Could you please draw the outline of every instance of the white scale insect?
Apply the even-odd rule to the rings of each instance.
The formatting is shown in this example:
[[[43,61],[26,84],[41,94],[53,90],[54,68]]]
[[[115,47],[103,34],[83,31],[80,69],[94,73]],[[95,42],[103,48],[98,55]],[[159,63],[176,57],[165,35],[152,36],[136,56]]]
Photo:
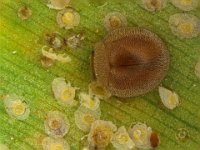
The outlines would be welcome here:
[[[68,85],[63,77],[57,77],[59,78],[55,78],[52,82],[52,90],[57,101],[61,104],[67,106],[71,106],[76,105],[77,102],[75,100],[75,93],[78,88],[74,87],[73,88],[69,82]]]
[[[89,132],[91,127],[91,125],[95,120],[99,120],[100,118],[101,113],[100,109],[96,110],[92,110],[86,107],[82,106],[81,106],[75,111],[74,116],[75,114],[75,122],[78,128],[85,132]]]
[[[172,33],[180,38],[192,38],[197,37],[200,33],[200,19],[193,15],[184,13],[178,13],[171,16],[170,15],[169,21],[169,25],[172,31]]]
[[[55,138],[47,137],[45,138],[44,138],[42,142],[43,150],[70,150],[70,147],[66,140],[59,138]]]
[[[97,97],[89,95],[85,93],[80,93],[79,97],[81,105],[82,105],[92,110],[96,110],[99,109],[100,101]]]
[[[12,94],[5,96],[4,100],[4,104],[6,111],[9,115],[9,116],[18,120],[23,120],[27,119],[30,113],[30,109],[27,103],[24,98],[19,96],[15,94]]]
[[[134,143],[136,148],[145,149],[151,149],[150,137],[152,132],[152,130],[150,126],[149,128],[146,124],[138,122],[138,123],[135,124],[131,126],[129,130],[128,131],[129,134]]]
[[[131,138],[130,138],[128,133],[125,127],[123,126],[119,128],[118,128],[117,132],[113,135],[111,142],[116,149],[119,150],[130,150],[134,148],[135,146],[135,145]]]
[[[47,116],[44,122],[45,131],[48,135],[52,137],[59,138],[63,137],[68,133],[70,126],[69,121],[65,115],[60,112],[56,111],[51,111],[47,113]]]
[[[189,11],[193,10],[198,7],[199,1],[200,0],[171,0],[171,3],[176,7],[184,11]]]
[[[167,107],[167,108],[172,110],[172,109],[176,108],[179,104],[179,98],[177,94],[176,93],[169,90],[163,87],[159,87],[159,93],[161,100],[165,107]]]

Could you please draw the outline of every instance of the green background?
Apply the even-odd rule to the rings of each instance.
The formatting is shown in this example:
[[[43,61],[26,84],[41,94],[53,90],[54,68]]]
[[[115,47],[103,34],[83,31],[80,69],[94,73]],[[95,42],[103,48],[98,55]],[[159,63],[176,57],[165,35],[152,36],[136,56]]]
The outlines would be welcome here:
[[[119,127],[123,125],[127,127],[133,122],[144,122],[159,134],[161,143],[157,149],[166,150],[170,149],[177,150],[196,150],[200,148],[200,82],[194,73],[194,68],[200,56],[200,36],[196,38],[184,40],[178,38],[172,34],[168,24],[168,20],[170,16],[181,11],[168,3],[165,9],[159,12],[151,13],[145,10],[138,4],[139,0],[71,0],[71,6],[77,10],[81,17],[80,25],[72,30],[68,31],[59,28],[56,22],[56,17],[57,11],[50,9],[46,6],[47,1],[41,0],[0,0],[0,94],[1,98],[0,103],[0,142],[8,145],[11,150],[25,150],[41,148],[39,138],[45,136],[43,122],[46,113],[51,110],[58,110],[66,114],[70,121],[71,126],[70,131],[65,138],[73,149],[79,149],[80,138],[85,134],[77,128],[74,122],[74,112],[78,107],[64,107],[58,104],[54,98],[51,89],[51,83],[54,78],[60,76],[71,82],[73,86],[81,88],[81,91],[87,91],[88,84],[93,80],[90,65],[90,55],[96,42],[102,39],[107,33],[103,25],[103,19],[106,14],[113,11],[118,11],[125,15],[128,21],[128,26],[136,26],[143,27],[158,34],[165,42],[170,52],[171,60],[169,72],[162,84],[163,86],[176,92],[180,97],[180,106],[173,111],[165,108],[161,103],[157,89],[143,96],[127,99],[122,99],[113,97],[108,100],[101,101],[102,119],[112,121]],[[42,39],[44,38],[44,33],[59,32],[64,36],[67,37],[76,33],[84,33],[85,39],[81,43],[81,48],[78,50],[72,50],[66,49],[66,53],[72,58],[72,62],[67,64],[55,63],[51,68],[47,69],[43,68],[40,63],[41,53],[41,49],[45,44]],[[10,93],[14,93],[25,97],[30,106],[31,113],[28,119],[24,121],[18,121],[10,118],[7,114],[4,108],[2,97]],[[29,6],[32,10],[32,14],[31,18],[25,21],[21,20],[17,15],[18,8],[25,5]],[[182,142],[176,138],[178,128],[184,128],[188,130],[189,134],[189,140]],[[188,13],[195,15],[200,18],[200,7]],[[16,50],[16,54],[12,53]]]

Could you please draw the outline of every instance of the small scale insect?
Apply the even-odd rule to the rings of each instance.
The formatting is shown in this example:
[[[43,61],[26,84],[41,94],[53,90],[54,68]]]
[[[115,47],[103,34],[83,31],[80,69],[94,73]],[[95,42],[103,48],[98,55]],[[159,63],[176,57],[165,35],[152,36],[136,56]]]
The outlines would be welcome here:
[[[99,148],[103,148],[107,147],[109,143],[110,143],[115,131],[117,130],[117,127],[110,121],[97,120],[92,124],[91,129],[88,135],[88,143],[93,147]]]
[[[70,150],[70,147],[66,140],[59,138],[55,138],[47,137],[45,138],[44,138],[42,142],[43,150]]]
[[[165,45],[159,37],[153,33],[145,29],[140,28],[128,27],[121,28],[111,31],[105,38],[105,39],[95,45],[95,49],[93,57],[92,67],[96,77],[96,81],[106,88],[111,94],[115,96],[124,98],[129,97],[145,94],[153,89],[158,86],[165,76],[169,67],[169,53]]]
[[[151,149],[150,137],[152,132],[152,131],[151,127],[147,127],[147,125],[143,123],[139,123],[141,122],[137,123],[132,126],[131,127],[128,132],[131,138],[135,144],[136,149],[137,148],[144,149]]]
[[[135,146],[135,145],[132,140],[129,136],[128,132],[127,132],[125,127],[123,125],[122,128],[121,126],[113,136],[111,142],[116,149],[119,150],[130,150],[134,148]]]
[[[27,103],[23,97],[17,96],[16,94],[13,94],[5,96],[4,100],[4,104],[6,111],[10,117],[12,117],[18,120],[23,120],[27,119],[30,113],[30,109]]]
[[[159,138],[157,133],[153,131],[151,134],[150,139],[151,144],[152,148],[154,148],[158,147],[158,146],[160,142]]]
[[[200,60],[199,60],[196,65],[195,68],[195,72],[196,76],[200,79]]]
[[[179,98],[177,94],[176,93],[169,90],[163,87],[159,87],[159,93],[161,100],[165,107],[167,107],[167,108],[172,110],[172,109],[176,108],[179,104]]]
[[[48,7],[51,9],[54,9],[59,10],[63,9],[67,6],[69,5],[70,0],[49,0],[47,6]]]
[[[189,131],[185,128],[179,128],[176,133],[176,135],[175,135],[177,140],[179,140],[183,142],[186,142],[189,138]]]
[[[142,7],[151,12],[153,12],[158,11],[164,8],[165,8],[166,4],[167,4],[167,0],[142,0]]]
[[[78,34],[79,35],[74,35],[66,39],[66,43],[68,47],[72,49],[76,49],[80,47],[81,43],[81,42],[84,38],[84,37]]]
[[[68,119],[64,116],[65,115],[57,111],[51,111],[49,112],[48,112],[47,116],[44,122],[45,132],[50,136],[55,138],[59,138],[63,137],[68,133],[70,126]]]
[[[99,98],[100,99],[106,99],[110,97],[111,95],[109,91],[99,83],[95,81],[93,82],[91,82],[88,86],[89,91],[89,95],[95,96]]]
[[[32,10],[27,6],[23,6],[18,9],[18,13],[17,13],[19,18],[23,19],[21,20],[25,20],[29,19],[32,15]]]
[[[184,13],[178,13],[176,14],[175,14],[171,16],[170,15],[169,21],[169,25],[172,31],[172,33],[180,38],[193,38],[198,36],[200,32],[200,19],[193,15]]]
[[[176,7],[184,11],[189,11],[193,10],[198,7],[199,1],[200,0],[171,0],[171,3]]]
[[[99,109],[100,101],[97,97],[94,97],[89,95],[85,93],[80,93],[79,97],[81,105],[82,105],[88,108],[88,109],[95,110]]]
[[[113,30],[117,28],[118,28],[122,27],[127,26],[127,21],[125,16],[118,12],[112,12],[110,13],[109,13],[105,16],[104,21],[104,25],[105,27],[108,31]]]
[[[62,77],[57,77],[59,78],[55,78],[52,82],[52,90],[57,101],[61,104],[67,106],[72,106],[76,104],[77,102],[73,99],[75,99],[75,95],[76,91],[78,88],[74,87],[72,87],[70,83],[66,84],[66,82],[64,78]]]
[[[80,20],[80,16],[78,12],[74,9],[70,7],[67,8],[62,10],[58,12],[57,17],[57,21],[58,25],[62,28],[69,29],[75,28],[74,27],[79,25]]]
[[[83,106],[81,106],[75,111],[74,116],[75,114],[75,122],[78,128],[82,130],[82,131],[89,132],[90,128],[91,128],[91,124],[96,120],[99,120],[100,118],[101,113],[100,109],[96,110],[92,110],[87,108]]]
[[[48,46],[54,49],[59,49],[63,48],[65,44],[64,39],[59,33],[46,33],[44,37],[45,41],[46,42]]]

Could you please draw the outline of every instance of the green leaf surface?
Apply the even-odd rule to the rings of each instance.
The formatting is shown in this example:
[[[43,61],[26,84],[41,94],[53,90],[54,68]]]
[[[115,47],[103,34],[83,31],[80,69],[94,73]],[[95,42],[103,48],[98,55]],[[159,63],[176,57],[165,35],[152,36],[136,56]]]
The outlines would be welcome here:
[[[119,127],[123,125],[127,127],[133,122],[144,122],[154,130],[158,132],[160,137],[161,143],[157,149],[164,150],[196,150],[200,148],[200,80],[194,75],[194,68],[200,56],[200,36],[192,39],[180,39],[173,35],[169,27],[168,22],[169,17],[174,14],[182,11],[176,8],[170,3],[161,11],[154,13],[149,12],[145,10],[138,4],[140,0],[102,0],[101,2],[97,0],[71,0],[70,5],[78,11],[81,17],[80,25],[72,30],[66,30],[59,28],[56,22],[56,17],[57,11],[50,9],[46,6],[47,1],[43,0],[0,0],[0,96],[12,93],[23,96],[29,104],[31,111],[29,118],[24,121],[18,121],[9,117],[5,110],[2,98],[0,101],[0,142],[8,145],[11,150],[22,150],[41,149],[41,145],[38,145],[38,136],[45,136],[44,127],[44,118],[46,113],[51,110],[58,110],[64,113],[69,119],[71,126],[70,130],[65,138],[70,144],[72,149],[79,149],[81,137],[85,134],[76,127],[74,120],[74,112],[78,107],[64,107],[58,104],[53,95],[51,88],[51,82],[56,77],[64,77],[75,86],[87,92],[88,85],[92,80],[92,71],[90,65],[90,56],[95,43],[102,39],[107,33],[103,25],[103,19],[106,14],[113,11],[118,11],[125,15],[128,21],[128,26],[136,26],[143,27],[159,35],[165,42],[170,52],[171,61],[169,71],[166,77],[162,83],[163,86],[176,92],[180,97],[181,105],[173,110],[169,110],[162,105],[158,93],[158,89],[156,89],[146,95],[127,99],[122,99],[113,97],[108,100],[101,100],[102,119],[112,121]],[[43,68],[40,61],[42,47],[46,44],[40,39],[44,39],[44,34],[49,32],[58,32],[67,37],[75,33],[83,32],[85,37],[81,44],[80,50],[68,50],[64,51],[72,58],[72,63],[63,64],[58,62],[48,69]],[[18,8],[25,5],[29,6],[34,14],[27,20],[21,20],[17,15]],[[178,128],[186,128],[189,133],[189,140],[182,142],[176,138]],[[200,7],[188,13],[195,15],[200,18]],[[112,149],[111,145],[108,149]]]

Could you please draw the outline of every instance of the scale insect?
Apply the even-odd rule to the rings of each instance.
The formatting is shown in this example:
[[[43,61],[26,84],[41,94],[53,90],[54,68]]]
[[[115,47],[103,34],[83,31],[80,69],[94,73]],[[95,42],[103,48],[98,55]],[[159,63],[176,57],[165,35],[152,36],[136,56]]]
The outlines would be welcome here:
[[[18,120],[24,120],[28,118],[30,113],[30,109],[29,106],[24,98],[15,94],[11,94],[6,96],[5,96],[4,100],[4,104],[6,111],[10,117],[14,118]]]
[[[171,0],[171,3],[176,7],[184,11],[189,11],[193,10],[197,8],[199,3],[199,0]]]
[[[137,123],[133,125],[129,128],[128,132],[131,138],[135,144],[136,149],[137,148],[144,149],[151,149],[151,144],[150,139],[152,132],[152,130],[150,126],[149,128],[146,124],[138,122],[139,123]]]
[[[69,7],[67,8],[66,8],[58,12],[57,17],[57,22],[60,27],[63,28],[67,29],[71,29],[79,25],[80,21],[80,16],[78,12],[74,9],[70,7]]]
[[[59,78],[55,78],[52,82],[52,90],[54,94],[54,96],[59,103],[66,106],[72,106],[76,104],[75,98],[76,90],[79,88],[73,87],[72,87],[70,83],[66,83],[65,79],[61,77],[57,77]]]
[[[134,142],[133,142],[128,133],[125,127],[123,126],[119,128],[115,133],[112,138],[111,142],[116,149],[119,150],[130,150],[134,148],[135,146]]]
[[[119,12],[113,12],[109,13],[105,16],[104,21],[104,25],[107,30],[110,31],[118,28],[127,26],[127,22],[126,17]]]
[[[43,150],[70,150],[70,147],[66,140],[59,138],[55,138],[47,137],[43,139],[42,144]]]
[[[99,120],[100,118],[101,113],[100,109],[96,110],[92,110],[86,107],[82,106],[81,106],[75,111],[74,116],[75,114],[75,122],[78,128],[85,132],[89,132],[92,124],[95,120]]]
[[[63,137],[68,133],[70,126],[68,119],[65,116],[65,115],[57,111],[50,111],[49,113],[48,111],[46,118],[44,122],[45,131],[48,135],[52,137],[59,138]]]
[[[170,15],[169,22],[169,27],[170,27],[173,34],[182,39],[184,39],[184,38],[188,39],[196,37],[200,34],[200,19],[193,15],[184,13],[178,13],[171,16]]]
[[[159,87],[159,93],[161,100],[165,107],[172,110],[178,106],[179,104],[179,97],[176,93],[169,90],[163,87]]]
[[[96,120],[92,125],[90,131],[88,135],[88,142],[92,147],[103,148],[107,147],[111,141],[112,137],[113,137],[114,133],[117,129],[117,127],[110,121]]]
[[[141,6],[145,9],[151,12],[159,11],[164,8],[166,7],[167,1],[168,0],[142,0],[142,2]]]

